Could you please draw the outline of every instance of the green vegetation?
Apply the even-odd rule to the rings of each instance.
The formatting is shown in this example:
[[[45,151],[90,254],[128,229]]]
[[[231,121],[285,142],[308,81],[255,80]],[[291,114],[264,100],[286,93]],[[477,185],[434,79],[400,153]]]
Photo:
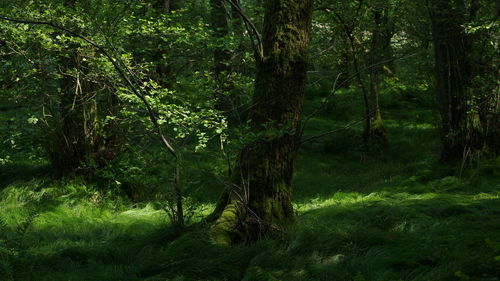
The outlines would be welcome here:
[[[0,201],[2,228],[1,245],[1,274],[5,280],[496,280],[499,272],[500,188],[498,163],[493,160],[465,168],[460,179],[455,168],[440,165],[437,160],[438,144],[435,113],[421,108],[405,108],[406,115],[398,109],[386,113],[386,129],[391,142],[362,161],[359,149],[347,149],[355,139],[359,128],[352,127],[303,146],[295,177],[295,209],[298,215],[294,224],[277,238],[246,245],[227,247],[213,244],[204,223],[196,223],[181,232],[171,225],[159,203],[132,202],[120,193],[110,192],[82,180],[74,179],[55,180],[42,174],[48,169],[41,164],[27,163],[23,165],[11,163],[2,165]],[[344,121],[332,123],[320,116],[312,120],[307,134],[334,128]],[[216,197],[195,207],[193,221],[197,222],[213,208]],[[337,107],[349,108],[354,103],[338,101]],[[423,116],[419,121],[413,120],[416,115]]]
[[[195,1],[173,0],[42,0],[36,1],[0,0],[0,281],[134,281],[242,280],[247,281],[405,281],[500,280],[500,133],[498,93],[498,1],[348,0],[205,0]]]

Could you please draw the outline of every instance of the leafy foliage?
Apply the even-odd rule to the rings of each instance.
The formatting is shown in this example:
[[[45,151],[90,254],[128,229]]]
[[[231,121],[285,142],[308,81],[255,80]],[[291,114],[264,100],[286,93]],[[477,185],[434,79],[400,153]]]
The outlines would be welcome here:
[[[499,160],[493,147],[486,148],[484,159],[446,164],[439,162],[441,120],[435,86],[433,42],[429,2],[400,0],[382,1],[317,0],[313,21],[308,79],[302,123],[304,131],[291,131],[288,125],[270,119],[259,133],[254,133],[248,113],[258,100],[252,100],[256,63],[248,30],[235,7],[223,1],[228,31],[218,38],[211,15],[213,1],[169,1],[177,4],[165,10],[162,1],[42,0],[38,1],[0,0],[0,16],[50,22],[74,31],[104,48],[150,105],[160,127],[178,153],[177,161],[166,152],[143,102],[122,79],[108,57],[87,42],[47,25],[33,25],[0,21],[0,280],[371,280],[497,280],[499,275]],[[300,135],[302,142],[294,177],[294,208],[297,220],[274,237],[248,245],[221,246],[213,243],[206,218],[216,208],[221,193],[231,186],[231,180],[242,173],[233,169],[241,147],[258,140],[272,140],[287,134]],[[492,102],[498,93],[498,22],[495,1],[483,1],[475,16],[466,20],[459,30],[474,42],[473,59],[474,74],[467,95],[467,114],[483,116],[474,120],[491,128],[498,125],[498,105]],[[375,66],[384,65],[377,86],[386,140],[367,147],[360,136],[364,125],[363,86],[369,88]],[[390,34],[390,58],[374,64],[373,34],[381,27],[373,15],[377,9],[384,9]],[[62,153],[69,147],[90,148],[71,171],[58,172],[52,154],[66,157],[72,153]],[[260,31],[265,0],[240,2],[241,11]],[[183,229],[174,225],[178,200],[183,203],[186,224]],[[217,51],[229,53],[222,73],[215,70]],[[232,99],[231,111],[218,109],[219,93]],[[73,146],[68,137],[87,138],[83,146]],[[475,1],[462,1],[469,10]],[[355,71],[354,56],[359,64]]]

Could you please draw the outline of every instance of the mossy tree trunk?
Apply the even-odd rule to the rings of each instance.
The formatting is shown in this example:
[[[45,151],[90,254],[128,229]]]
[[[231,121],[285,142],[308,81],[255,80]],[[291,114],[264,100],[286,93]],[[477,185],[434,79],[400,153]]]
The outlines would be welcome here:
[[[472,37],[464,31],[463,26],[467,21],[467,9],[464,1],[443,0],[430,3],[430,10],[432,25],[432,30],[435,54],[435,65],[437,89],[442,120],[442,152],[441,157],[444,162],[450,162],[470,157],[475,154],[480,153],[483,147],[484,141],[483,129],[478,112],[473,107],[472,85],[473,69],[472,65],[473,45]]]
[[[291,202],[294,160],[299,147],[298,131],[302,109],[308,62],[307,55],[310,35],[313,0],[268,0],[265,5],[266,10],[264,20],[262,56],[257,56],[257,65],[253,103],[249,114],[255,139],[243,148],[239,155],[232,181],[233,188],[230,193],[228,203],[212,229],[212,236],[216,242],[227,243],[257,239],[278,229],[293,218],[293,210]]]

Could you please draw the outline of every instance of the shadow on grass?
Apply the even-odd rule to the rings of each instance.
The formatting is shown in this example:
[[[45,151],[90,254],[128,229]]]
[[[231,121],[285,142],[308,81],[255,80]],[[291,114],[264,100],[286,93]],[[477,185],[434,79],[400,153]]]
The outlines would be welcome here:
[[[456,272],[460,272],[474,280],[495,280],[499,270],[495,261],[495,250],[489,247],[485,239],[498,239],[500,216],[500,198],[475,199],[471,196],[431,196],[421,198],[402,195],[402,199],[388,198],[370,199],[370,196],[362,196],[357,203],[340,203],[308,211],[299,217],[298,223],[290,233],[283,251],[279,251],[272,257],[268,257],[266,263],[261,265],[261,269],[281,280],[457,280]]]
[[[156,225],[143,221],[117,223],[108,221],[92,222],[87,221],[78,223],[67,223],[58,227],[34,227],[24,237],[25,251],[13,260],[16,280],[137,280],[241,280],[248,262],[264,248],[258,246],[244,247],[239,250],[213,245],[210,241],[205,228],[195,228],[182,231],[164,224]]]
[[[299,156],[294,181],[295,199],[301,201],[313,198],[326,198],[338,191],[371,192],[379,190],[391,190],[395,192],[407,191],[417,184],[425,184],[431,181],[456,174],[457,168],[450,166],[445,166],[438,163],[439,143],[438,131],[430,126],[414,127],[411,123],[398,124],[386,127],[387,142],[373,147],[370,152],[362,152],[359,138],[355,130],[321,139],[304,147]],[[352,140],[358,137],[358,142]]]
[[[108,210],[85,206],[40,214],[23,239],[23,253],[15,258],[16,277],[21,280],[264,280],[457,280],[455,273],[459,271],[475,280],[495,280],[497,269],[494,259],[495,253],[485,241],[498,239],[500,216],[500,200],[492,195],[477,196],[441,194],[428,194],[417,196],[406,194],[367,195],[350,193],[338,196],[331,201],[304,211],[287,233],[278,239],[265,241],[249,246],[220,247],[211,243],[205,227],[189,229],[185,233],[169,227],[167,223],[154,217],[154,210],[125,211],[115,215]]]
[[[0,191],[12,183],[16,181],[29,181],[35,178],[50,174],[50,165],[46,164],[38,164],[18,162],[14,162],[12,163],[8,163],[0,166]]]

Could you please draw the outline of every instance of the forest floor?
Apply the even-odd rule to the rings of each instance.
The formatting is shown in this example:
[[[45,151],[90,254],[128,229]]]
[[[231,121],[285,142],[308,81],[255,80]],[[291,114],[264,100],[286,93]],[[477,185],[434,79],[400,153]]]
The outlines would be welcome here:
[[[383,98],[384,108],[392,108],[384,114],[387,142],[373,147],[371,153],[362,153],[353,143],[359,142],[360,123],[305,143],[299,155],[294,183],[294,201],[297,219],[280,237],[248,245],[225,247],[215,245],[209,240],[208,227],[197,224],[181,232],[170,226],[164,211],[153,204],[132,202],[128,199],[104,193],[81,179],[54,180],[46,175],[48,167],[42,162],[12,158],[0,166],[0,280],[71,281],[84,280],[331,280],[380,281],[401,280],[500,280],[500,159],[490,159],[474,165],[468,164],[461,168],[440,165],[437,160],[439,141],[436,112],[425,106],[416,107],[413,100],[393,102],[394,97]],[[351,108],[351,98],[339,94],[322,114],[311,119],[305,137],[343,127],[362,114],[359,109]],[[0,123],[7,124],[9,115],[16,112],[2,109]],[[196,216],[206,214],[215,202],[207,202]],[[307,111],[317,103],[312,102]]]

